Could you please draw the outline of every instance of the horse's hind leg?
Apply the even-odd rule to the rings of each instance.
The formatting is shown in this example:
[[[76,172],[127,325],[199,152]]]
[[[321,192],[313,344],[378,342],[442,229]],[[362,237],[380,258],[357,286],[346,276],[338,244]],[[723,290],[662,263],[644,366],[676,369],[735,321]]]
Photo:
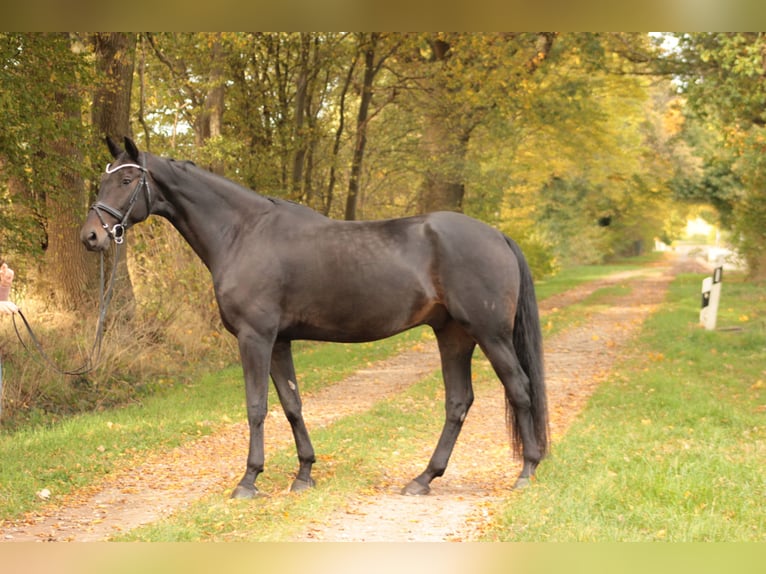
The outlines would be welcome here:
[[[466,416],[474,398],[471,381],[471,359],[476,343],[456,322],[450,322],[436,332],[441,357],[443,378],[445,386],[445,401],[446,419],[436,448],[425,471],[413,480],[402,490],[402,494],[413,495],[424,495],[430,492],[430,483],[434,478],[443,475]]]
[[[523,461],[523,468],[513,488],[520,488],[527,485],[542,457],[542,451],[535,435],[529,379],[520,364],[513,346],[509,340],[496,340],[481,345],[484,352],[504,386],[509,412],[509,425],[513,433],[514,447],[520,442]]]
[[[292,355],[290,341],[277,341],[274,346],[271,363],[271,375],[275,385],[279,399],[285,414],[291,426],[297,450],[299,462],[299,471],[291,487],[291,491],[300,491],[314,486],[314,481],[311,476],[312,467],[315,461],[315,454],[302,414],[302,404],[299,394]]]

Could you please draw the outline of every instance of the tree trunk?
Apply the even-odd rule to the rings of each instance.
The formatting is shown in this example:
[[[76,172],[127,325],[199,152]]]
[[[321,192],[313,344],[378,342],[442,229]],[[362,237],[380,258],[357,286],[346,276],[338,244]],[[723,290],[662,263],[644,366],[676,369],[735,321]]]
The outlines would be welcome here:
[[[212,43],[211,54],[212,63],[209,76],[209,88],[205,96],[201,113],[197,121],[196,132],[198,145],[202,146],[208,139],[221,137],[222,133],[225,91],[224,84],[224,73],[223,64],[224,54],[221,42],[221,33],[216,33]],[[206,167],[211,171],[219,175],[224,175],[225,165],[222,159],[216,158]]]
[[[449,119],[436,115],[426,117],[426,125],[423,136],[424,151],[429,159],[426,164],[435,168],[426,170],[419,198],[419,212],[424,213],[444,210],[462,212],[465,191],[464,176],[464,168],[470,135],[468,130],[460,132],[458,127],[450,127]]]
[[[298,72],[296,79],[296,86],[294,110],[293,141],[296,148],[293,156],[292,179],[292,198],[300,201],[302,194],[302,188],[306,154],[308,145],[308,138],[304,128],[307,111],[309,76],[309,64],[311,33],[301,32],[301,44],[299,57]]]
[[[47,195],[46,206],[49,214],[55,213],[56,217],[50,217],[48,224],[48,248],[46,254],[46,271],[51,283],[53,299],[60,309],[76,310],[92,299],[95,289],[96,268],[94,259],[88,259],[79,238],[79,230],[82,223],[81,211],[73,209],[72,203],[81,203],[76,200],[85,196],[85,184],[82,176],[62,167],[60,178],[61,192]],[[78,149],[61,139],[55,146],[58,152],[74,157],[78,154]]]
[[[130,111],[131,95],[137,39],[135,34],[125,33],[96,33],[93,38],[96,60],[97,81],[93,97],[92,122],[99,138],[108,136],[117,141],[121,141],[124,136],[131,136],[130,121]]]
[[[47,248],[45,256],[45,275],[50,282],[52,299],[59,308],[75,311],[92,299],[96,284],[95,260],[87,257],[79,238],[79,232],[88,193],[84,179],[77,169],[83,165],[83,155],[74,137],[74,131],[64,130],[62,134],[52,141],[46,158],[55,165],[58,178],[55,188],[46,192],[47,234]],[[61,62],[63,76],[69,78],[54,95],[55,113],[60,119],[62,125],[81,126],[80,98],[74,70],[75,62],[73,58]],[[62,34],[61,42],[69,42],[68,36]]]
[[[367,127],[370,103],[372,99],[374,78],[379,68],[375,63],[376,46],[379,37],[379,33],[370,33],[364,48],[364,60],[365,64],[362,88],[356,127],[356,134],[352,160],[345,214],[345,220],[355,220],[357,216],[357,209],[360,190],[360,181],[365,148],[367,139]]]
[[[766,280],[766,253],[757,253],[751,250],[746,254],[745,259],[748,271],[748,279],[755,281],[762,281]]]
[[[358,53],[354,57],[345,78],[340,94],[338,110],[338,125],[336,130],[332,149],[330,170],[325,202],[323,211],[324,215],[329,215],[332,207],[336,177],[336,172],[338,163],[340,147],[345,125],[345,101],[358,59]]]
[[[432,77],[430,89],[430,98],[436,100],[436,104],[424,107],[424,123],[421,141],[421,151],[423,155],[424,177],[419,197],[418,208],[421,213],[444,210],[453,211],[462,211],[465,191],[464,176],[464,166],[471,131],[469,118],[464,117],[466,113],[454,100],[452,92],[453,88],[448,87],[440,71],[436,71]],[[433,39],[430,44],[432,51],[433,65],[441,67],[451,56],[451,47],[449,42],[441,39]]]
[[[429,97],[424,108],[424,124],[421,142],[425,171],[419,199],[419,209],[422,213],[440,210],[462,211],[465,192],[465,165],[471,133],[483,121],[482,117],[489,104],[483,102],[479,105],[468,105],[458,97],[460,87],[454,83],[455,75],[447,66],[453,55],[451,41],[440,37],[430,39],[430,61],[433,67],[433,73],[427,92]],[[557,37],[556,33],[542,33],[535,36],[533,54],[524,67],[524,74],[533,74],[547,58]]]
[[[100,140],[98,150],[104,150],[103,138],[107,136],[119,142],[123,137],[132,135],[130,124],[130,107],[137,38],[135,34],[127,33],[95,33],[93,39],[96,60],[97,82],[93,95],[92,120],[95,133]],[[127,257],[123,256],[117,263],[116,281],[113,299],[115,306],[121,308],[124,316],[131,317],[135,307],[135,296],[127,264]],[[126,246],[130,246],[130,234],[127,234]],[[93,198],[97,190],[93,189]],[[114,263],[109,261],[110,266]]]

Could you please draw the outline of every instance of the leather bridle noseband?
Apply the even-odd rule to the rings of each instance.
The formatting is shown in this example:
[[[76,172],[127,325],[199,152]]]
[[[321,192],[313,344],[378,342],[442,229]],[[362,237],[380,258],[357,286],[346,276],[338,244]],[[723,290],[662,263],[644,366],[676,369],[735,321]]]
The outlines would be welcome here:
[[[89,208],[97,214],[102,226],[106,231],[109,237],[118,245],[123,244],[126,229],[129,227],[128,218],[142,190],[144,189],[147,212],[147,217],[151,210],[151,192],[147,178],[147,169],[141,165],[128,163],[111,168],[111,164],[107,164],[106,169],[106,174],[111,174],[123,168],[132,167],[139,169],[141,173],[140,179],[133,191],[124,212],[110,206],[100,201],[98,201]],[[111,227],[105,221],[101,212],[107,213],[116,219],[118,222]]]

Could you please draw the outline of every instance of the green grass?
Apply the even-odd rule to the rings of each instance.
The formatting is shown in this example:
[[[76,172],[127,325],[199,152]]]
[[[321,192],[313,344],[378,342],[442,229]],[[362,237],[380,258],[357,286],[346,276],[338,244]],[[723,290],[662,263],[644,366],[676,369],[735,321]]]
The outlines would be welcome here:
[[[766,541],[766,433],[764,399],[766,375],[766,295],[763,285],[748,284],[728,277],[724,285],[718,327],[742,329],[707,332],[698,327],[698,295],[701,276],[681,276],[672,285],[666,305],[646,322],[639,343],[594,395],[585,411],[539,470],[535,487],[513,495],[497,511],[495,521],[486,533],[486,540],[520,541]]]

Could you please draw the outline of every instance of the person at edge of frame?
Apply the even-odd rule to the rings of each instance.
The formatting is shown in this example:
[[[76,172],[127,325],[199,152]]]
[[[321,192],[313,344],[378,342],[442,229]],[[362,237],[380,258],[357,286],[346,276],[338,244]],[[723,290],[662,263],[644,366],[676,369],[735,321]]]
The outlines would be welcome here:
[[[14,276],[14,272],[4,261],[0,267],[0,315],[12,315],[18,312],[18,308],[14,303],[9,300],[10,291]]]

